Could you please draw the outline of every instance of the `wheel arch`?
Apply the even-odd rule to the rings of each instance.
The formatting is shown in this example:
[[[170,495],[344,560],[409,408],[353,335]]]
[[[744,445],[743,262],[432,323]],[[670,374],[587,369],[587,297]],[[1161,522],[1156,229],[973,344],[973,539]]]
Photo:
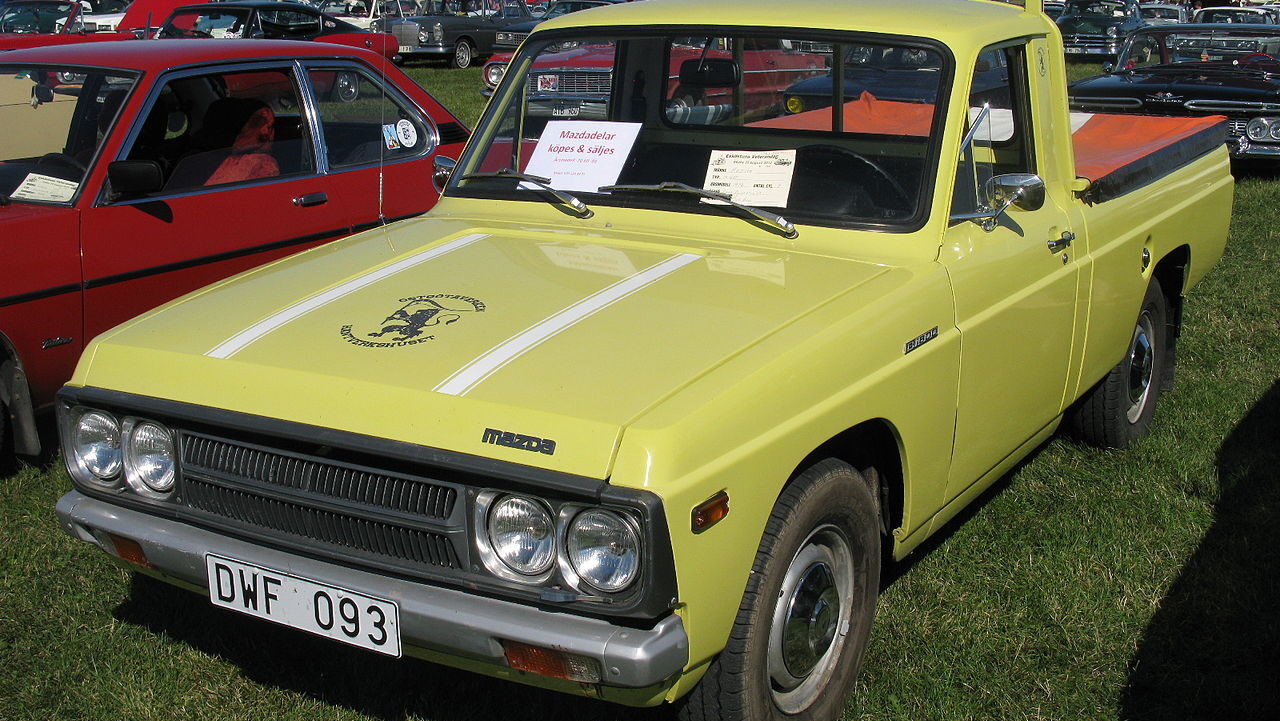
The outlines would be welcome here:
[[[1166,320],[1165,347],[1169,361],[1162,385],[1162,390],[1172,390],[1176,369],[1176,342],[1181,333],[1183,317],[1183,294],[1185,290],[1191,262],[1191,250],[1189,245],[1183,244],[1165,254],[1156,265],[1152,272],[1152,277],[1159,282],[1168,312]]]
[[[787,487],[807,468],[826,458],[836,458],[857,469],[872,486],[872,490],[877,502],[882,534],[888,536],[902,524],[905,507],[905,482],[901,438],[895,426],[885,418],[868,419],[845,430],[822,443],[807,455],[793,471],[787,482]]]
[[[14,451],[23,455],[36,455],[40,453],[41,447],[34,416],[34,409],[22,359],[13,343],[4,332],[0,330],[0,400],[8,410]],[[4,447],[4,439],[0,437],[0,448]]]

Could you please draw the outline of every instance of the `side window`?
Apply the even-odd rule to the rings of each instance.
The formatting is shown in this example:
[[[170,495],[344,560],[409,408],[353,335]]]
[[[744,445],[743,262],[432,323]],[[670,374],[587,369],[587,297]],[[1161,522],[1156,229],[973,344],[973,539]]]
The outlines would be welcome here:
[[[988,206],[984,189],[987,181],[995,175],[1016,172],[1035,173],[1034,156],[1031,145],[1031,122],[1026,69],[1026,53],[1024,45],[983,50],[974,66],[969,99],[969,122],[966,135],[968,142],[962,147],[957,169],[957,177],[952,210],[954,214],[978,212]]]
[[[259,13],[263,33],[267,39],[304,39],[320,34],[319,17],[299,11],[287,10],[267,10]]]
[[[250,72],[206,74],[179,78],[167,82],[147,113],[128,153],[127,160],[152,160],[160,166],[165,180],[164,193],[314,172],[308,135],[298,109],[301,105],[291,73],[283,70],[264,70]]]
[[[324,137],[328,162],[333,169],[378,162],[387,162],[416,157],[433,152],[437,142],[436,130],[424,124],[420,115],[386,93],[380,83],[363,72],[352,69],[309,69],[309,76],[316,93],[322,133]]]

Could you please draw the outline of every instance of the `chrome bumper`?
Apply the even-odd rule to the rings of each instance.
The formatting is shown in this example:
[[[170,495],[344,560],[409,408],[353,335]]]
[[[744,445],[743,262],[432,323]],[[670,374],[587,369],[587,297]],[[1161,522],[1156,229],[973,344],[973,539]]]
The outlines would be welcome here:
[[[1228,137],[1227,144],[1231,158],[1255,158],[1280,159],[1280,144],[1255,144],[1245,137]]]
[[[389,600],[399,604],[401,640],[407,655],[415,655],[415,649],[506,667],[502,639],[552,648],[597,659],[602,668],[602,685],[625,688],[654,687],[682,671],[688,660],[689,643],[680,616],[670,615],[648,630],[615,625],[607,621],[547,611],[530,606],[389,577],[256,545],[183,523],[120,507],[73,490],[57,501],[56,512],[63,529],[73,537],[93,544],[114,557],[116,550],[107,533],[137,541],[149,561],[166,580],[208,592],[205,554],[224,556]]]

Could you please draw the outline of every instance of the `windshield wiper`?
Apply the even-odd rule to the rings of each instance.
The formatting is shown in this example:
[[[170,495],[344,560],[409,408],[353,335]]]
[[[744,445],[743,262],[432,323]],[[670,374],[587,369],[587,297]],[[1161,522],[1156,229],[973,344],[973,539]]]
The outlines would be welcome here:
[[[493,172],[475,173],[464,175],[460,180],[465,180],[489,178],[507,178],[519,180],[533,184],[553,195],[559,202],[570,207],[583,219],[592,217],[594,213],[587,205],[573,195],[550,186],[550,179],[523,173],[508,168]]]
[[[722,202],[751,215],[757,219],[783,232],[785,238],[792,239],[799,237],[794,224],[779,214],[734,202],[728,195],[691,186],[683,183],[668,181],[653,185],[612,185],[599,187],[597,192],[630,191],[643,191],[676,192],[697,195],[704,198]]]

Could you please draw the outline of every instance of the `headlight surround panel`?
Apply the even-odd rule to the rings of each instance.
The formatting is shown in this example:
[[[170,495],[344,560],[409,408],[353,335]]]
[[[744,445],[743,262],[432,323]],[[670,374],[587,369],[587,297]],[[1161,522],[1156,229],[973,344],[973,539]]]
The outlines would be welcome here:
[[[178,454],[176,440],[172,431],[160,423],[135,416],[82,406],[58,405],[65,463],[74,480],[91,488],[108,489],[152,500],[166,500],[172,497],[177,478]]]
[[[614,486],[610,482],[418,445],[109,390],[68,386],[59,391],[57,408],[62,447],[73,479],[81,493],[129,508],[204,527],[226,535],[284,551],[318,555],[349,566],[484,595],[603,618],[654,619],[668,615],[678,597],[670,532],[661,498],[651,492]],[[199,452],[184,447],[213,437],[265,449],[277,449],[286,456],[320,452],[315,460],[449,486],[458,492],[456,514],[443,521],[422,520],[423,531],[437,530],[456,553],[456,567],[413,566],[356,551],[317,547],[313,541],[273,530],[226,523],[192,507],[190,483],[207,483],[205,470],[184,469],[184,454]],[[122,435],[149,421],[167,429],[172,436],[176,461],[172,490],[167,493],[138,493],[126,480],[122,454],[119,472],[108,481],[99,480],[75,462],[68,431],[82,414],[92,409],[121,422]],[[543,504],[556,525],[556,558],[549,570],[535,576],[495,573],[480,555],[475,511],[479,498],[519,495]],[[624,517],[639,539],[638,569],[631,584],[616,592],[603,592],[562,569],[561,515],[571,519],[584,509],[604,509]],[[248,490],[252,481],[235,481],[233,485]]]

